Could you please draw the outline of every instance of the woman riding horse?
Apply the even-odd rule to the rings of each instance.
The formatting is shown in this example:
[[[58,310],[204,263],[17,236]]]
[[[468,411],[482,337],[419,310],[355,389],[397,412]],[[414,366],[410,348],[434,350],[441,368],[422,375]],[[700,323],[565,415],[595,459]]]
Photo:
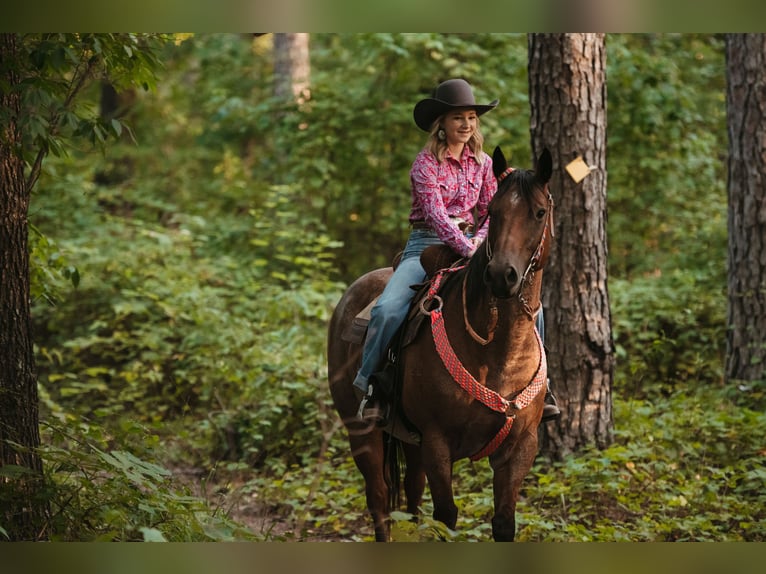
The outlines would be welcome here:
[[[357,418],[358,402],[352,386],[362,358],[361,318],[394,274],[391,267],[372,270],[353,282],[340,299],[328,324],[328,380],[333,403],[346,428],[354,462],[364,477],[366,502],[374,525],[375,541],[391,540],[392,511],[400,507],[400,485],[404,487],[407,512],[415,516],[420,512],[427,480],[433,504],[433,518],[455,530],[458,512],[452,486],[455,462],[465,457],[474,460],[487,457],[493,472],[494,513],[492,517],[492,537],[498,541],[512,541],[515,536],[515,511],[523,479],[531,469],[538,450],[537,429],[543,413],[547,364],[541,337],[534,323],[540,312],[543,271],[550,255],[554,231],[554,200],[548,186],[553,172],[553,158],[544,149],[532,170],[510,168],[499,147],[492,156],[492,169],[499,186],[487,208],[489,215],[486,237],[470,259],[451,266],[426,264],[433,273],[426,295],[413,311],[413,324],[404,331],[393,367],[397,381],[390,419],[382,426]],[[448,247],[441,245],[424,251],[424,260],[441,259]],[[430,317],[431,329],[424,328],[425,316]]]
[[[492,159],[484,151],[479,117],[497,106],[498,99],[486,104],[477,104],[470,85],[464,79],[450,79],[438,85],[433,96],[417,102],[413,113],[416,126],[430,134],[427,143],[417,156],[410,172],[412,203],[409,220],[412,229],[398,266],[372,310],[363,352],[361,367],[353,383],[359,402],[357,418],[383,423],[387,412],[385,400],[374,384],[375,374],[382,365],[389,343],[404,319],[415,292],[409,287],[424,281],[426,274],[419,257],[427,246],[446,244],[460,257],[469,258],[487,235],[487,225],[476,228],[486,217],[488,205],[498,187],[492,168]],[[542,420],[550,420],[560,413],[549,390]],[[543,315],[541,311],[538,316],[538,331],[543,334]]]

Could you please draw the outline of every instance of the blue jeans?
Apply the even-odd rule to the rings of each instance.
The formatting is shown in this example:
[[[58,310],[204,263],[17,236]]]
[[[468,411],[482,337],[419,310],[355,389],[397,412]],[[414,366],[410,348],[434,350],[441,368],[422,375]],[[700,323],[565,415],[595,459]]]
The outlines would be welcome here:
[[[427,230],[412,230],[398,266],[372,310],[362,357],[362,364],[353,384],[365,394],[368,389],[370,376],[381,368],[389,343],[406,316],[415,293],[409,286],[421,283],[426,279],[426,274],[420,262],[420,255],[426,247],[442,243],[434,232]],[[543,313],[541,307],[536,324],[542,340],[544,341],[544,326]]]
[[[409,286],[424,282],[426,274],[420,262],[420,255],[426,247],[443,243],[431,230],[412,230],[398,266],[372,310],[362,357],[362,364],[353,384],[366,394],[369,384],[369,376],[381,368],[389,343],[406,316],[415,291]]]

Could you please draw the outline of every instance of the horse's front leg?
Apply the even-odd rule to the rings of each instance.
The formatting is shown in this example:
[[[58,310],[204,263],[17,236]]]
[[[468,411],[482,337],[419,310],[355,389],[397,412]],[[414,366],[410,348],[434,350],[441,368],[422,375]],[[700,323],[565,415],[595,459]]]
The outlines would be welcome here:
[[[423,465],[428,481],[434,507],[433,518],[442,522],[449,528],[454,530],[456,526],[458,509],[454,502],[452,479],[453,464],[447,444],[441,437],[433,437],[423,436],[421,449],[423,460]]]
[[[538,449],[536,427],[525,431],[514,445],[508,446],[509,452],[501,451],[489,459],[493,470],[494,516],[491,521],[494,541],[513,541],[515,537],[516,526],[515,513],[522,481],[528,473],[534,461]]]

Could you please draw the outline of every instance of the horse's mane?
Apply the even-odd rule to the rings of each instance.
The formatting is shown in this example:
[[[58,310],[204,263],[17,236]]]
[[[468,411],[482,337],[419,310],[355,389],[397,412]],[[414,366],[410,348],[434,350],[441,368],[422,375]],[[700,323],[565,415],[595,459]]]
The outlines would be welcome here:
[[[512,189],[517,188],[522,198],[529,202],[532,201],[536,192],[542,192],[542,188],[536,184],[536,175],[534,170],[514,169],[501,183],[491,202],[497,202]]]

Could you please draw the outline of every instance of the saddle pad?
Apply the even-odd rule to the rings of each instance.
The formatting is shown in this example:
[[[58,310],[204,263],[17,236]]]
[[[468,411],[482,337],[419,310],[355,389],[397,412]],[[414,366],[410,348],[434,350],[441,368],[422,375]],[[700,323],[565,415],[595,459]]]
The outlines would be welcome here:
[[[341,335],[342,340],[354,344],[362,344],[364,340],[371,315],[371,310],[377,302],[379,297],[376,297],[361,311],[355,316],[350,325],[348,325]]]

